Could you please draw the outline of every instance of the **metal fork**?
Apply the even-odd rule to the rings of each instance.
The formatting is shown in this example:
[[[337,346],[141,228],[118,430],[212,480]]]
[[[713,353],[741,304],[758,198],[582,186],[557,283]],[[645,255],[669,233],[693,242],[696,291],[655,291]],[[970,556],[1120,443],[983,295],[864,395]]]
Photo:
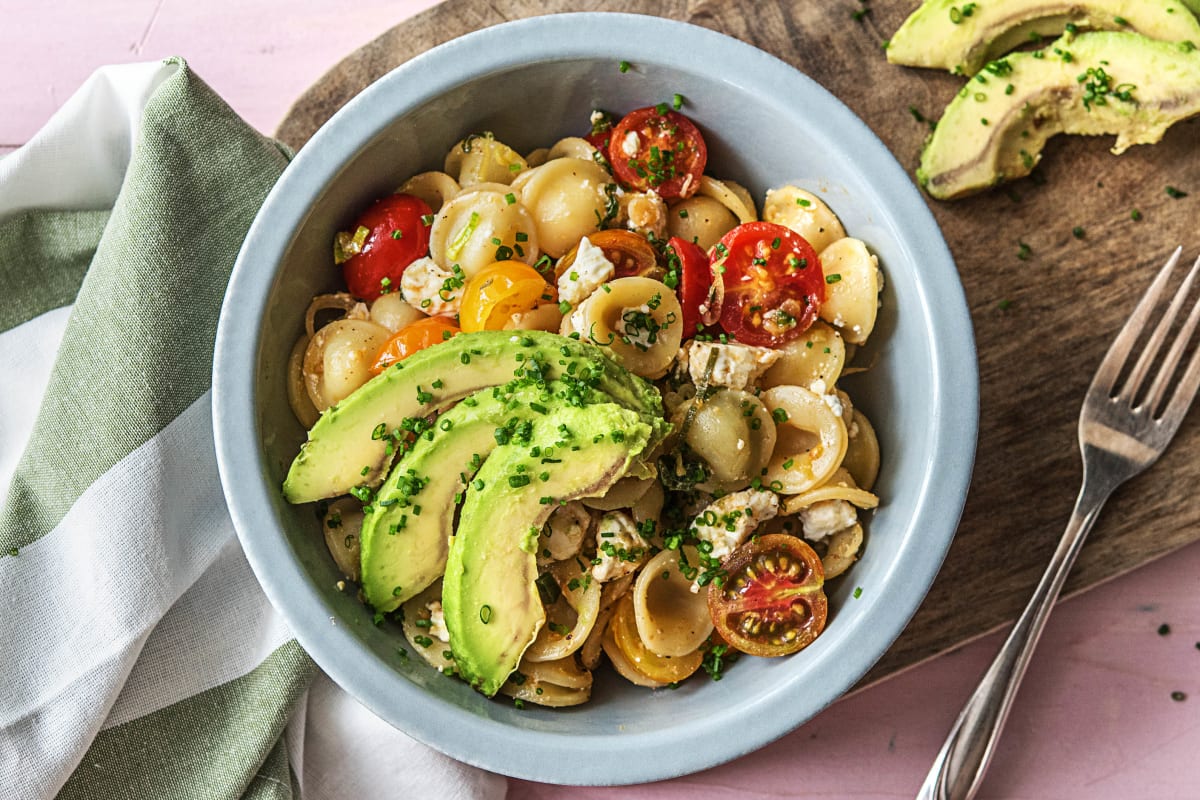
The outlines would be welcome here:
[[[1200,270],[1200,259],[1194,264],[1152,332],[1131,369],[1125,370],[1136,343],[1150,324],[1169,277],[1181,256],[1179,247],[1164,266],[1109,349],[1088,389],[1080,415],[1079,440],[1083,461],[1083,481],[1072,515],[1049,565],[1030,600],[989,669],[959,715],[918,794],[916,800],[970,800],[978,790],[1022,678],[1051,609],[1091,527],[1109,496],[1118,486],[1147,468],[1163,453],[1182,422],[1200,384],[1200,347],[1194,352],[1177,383],[1172,380],[1200,319],[1200,301],[1193,305],[1156,372],[1149,373]]]

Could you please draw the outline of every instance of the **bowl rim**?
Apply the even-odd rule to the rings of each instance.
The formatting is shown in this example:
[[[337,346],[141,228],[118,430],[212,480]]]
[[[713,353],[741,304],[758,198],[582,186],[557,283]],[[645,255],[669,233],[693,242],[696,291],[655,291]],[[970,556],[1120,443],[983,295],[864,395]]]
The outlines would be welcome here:
[[[235,265],[222,309],[215,343],[212,404],[216,453],[222,485],[238,536],[257,579],[302,646],[337,684],[396,728],[458,760],[510,776],[560,784],[606,785],[648,782],[695,772],[733,759],[773,741],[810,719],[854,684],[891,645],[920,605],[946,554],[961,515],[971,477],[978,427],[978,376],[972,324],[954,262],[934,218],[906,172],[866,124],[824,88],[785,62],[740,40],[695,25],[646,15],[588,12],[531,17],[475,31],[420,54],[370,85],[343,107],[303,147],[270,192],[249,231]],[[891,215],[921,246],[923,280],[916,285],[925,308],[938,310],[924,317],[932,350],[930,388],[939,405],[931,411],[940,422],[931,447],[938,457],[929,465],[914,505],[914,520],[929,527],[931,547],[941,549],[905,578],[926,588],[905,604],[869,598],[875,645],[838,654],[836,675],[821,687],[810,707],[797,716],[777,713],[789,685],[765,691],[751,703],[679,729],[670,758],[661,758],[661,731],[565,735],[515,727],[439,700],[386,665],[337,618],[307,576],[278,522],[261,514],[272,502],[268,465],[258,442],[255,377],[262,332],[247,338],[245,309],[264,309],[275,280],[274,270],[255,268],[264,263],[277,264],[307,216],[309,198],[316,198],[346,163],[399,116],[462,84],[464,73],[474,76],[537,62],[600,59],[616,61],[612,41],[626,60],[686,71],[712,81],[736,82],[741,89],[767,96],[786,92],[816,100],[840,139],[857,149],[860,170],[887,183],[900,199]],[[662,48],[661,42],[683,35],[693,42],[689,48]],[[730,721],[755,719],[730,737]],[[317,619],[335,623],[316,630]],[[604,758],[579,758],[580,752]]]

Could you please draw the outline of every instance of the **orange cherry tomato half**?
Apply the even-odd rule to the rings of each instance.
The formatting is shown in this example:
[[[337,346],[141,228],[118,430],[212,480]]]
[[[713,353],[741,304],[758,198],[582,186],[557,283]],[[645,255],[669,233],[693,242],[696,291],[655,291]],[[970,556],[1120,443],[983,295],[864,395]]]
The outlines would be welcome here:
[[[682,310],[682,333],[684,340],[694,336],[703,328],[702,315],[699,308],[709,300],[713,282],[713,275],[707,254],[695,243],[673,236],[668,242],[668,262],[673,257],[678,260],[679,283],[678,294]]]
[[[707,146],[699,130],[687,117],[661,104],[635,110],[626,115],[612,130],[607,154],[615,176],[624,185],[636,191],[654,190],[663,198],[689,197],[696,191],[707,161]]]
[[[732,553],[721,566],[727,574],[721,585],[710,584],[707,600],[716,631],[735,648],[745,653],[758,656],[781,656],[799,651],[815,640],[824,629],[829,604],[823,590],[824,574],[820,558],[807,543],[797,537],[786,534],[767,534],[744,544]]]
[[[690,676],[700,668],[704,654],[698,649],[682,657],[666,657],[655,654],[646,647],[637,630],[632,593],[627,592],[619,601],[612,617],[609,630],[617,647],[626,658],[633,669],[654,681],[665,683],[678,682]]]
[[[812,325],[825,298],[825,279],[817,253],[801,235],[781,225],[765,222],[752,222],[739,225],[726,234],[709,252],[713,268],[719,270],[723,267],[724,297],[720,317],[720,327],[742,343],[760,346],[777,347],[797,338]]]
[[[482,269],[468,280],[464,288],[459,317],[462,331],[501,330],[512,315],[530,310],[541,303],[550,302],[555,299],[555,291],[535,269],[521,262],[511,260],[496,262]]]
[[[371,372],[377,375],[389,366],[421,350],[447,340],[462,332],[449,317],[435,316],[419,320],[408,325],[401,329],[390,338],[377,353]]]
[[[363,213],[350,230],[351,235],[360,228],[367,228],[367,233],[359,251],[342,264],[343,276],[351,294],[367,302],[373,302],[389,287],[394,290],[399,288],[402,274],[412,262],[428,253],[429,239],[429,226],[426,220],[432,219],[432,210],[423,200],[409,194],[393,194],[378,200]]]
[[[663,271],[658,265],[657,253],[649,241],[640,235],[631,231],[618,229],[609,229],[588,234],[587,238],[592,245],[601,249],[605,256],[614,266],[614,278],[633,277],[661,277]],[[561,257],[555,267],[556,276],[560,277],[567,272],[577,256],[578,244]]]

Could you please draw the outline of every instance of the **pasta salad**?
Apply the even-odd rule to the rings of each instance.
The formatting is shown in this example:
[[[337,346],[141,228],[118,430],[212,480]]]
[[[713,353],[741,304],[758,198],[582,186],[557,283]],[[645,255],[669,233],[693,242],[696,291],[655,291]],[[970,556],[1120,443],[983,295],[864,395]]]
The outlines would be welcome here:
[[[874,328],[883,280],[876,258],[818,195],[790,183],[768,190],[760,207],[746,187],[707,174],[707,143],[676,99],[619,117],[593,112],[590,132],[522,155],[488,131],[452,145],[441,169],[410,176],[335,237],[333,255],[347,290],[314,298],[289,363],[289,400],[299,421],[312,430],[283,487],[291,502],[320,501],[326,544],[338,568],[376,612],[376,623],[396,619],[415,654],[483,691],[546,706],[572,706],[589,700],[593,673],[606,659],[623,678],[647,688],[670,686],[702,670],[715,679],[738,655],[779,656],[796,653],[821,635],[829,611],[823,583],[847,571],[864,545],[861,512],[878,506],[873,487],[881,459],[874,429],[838,382]]]

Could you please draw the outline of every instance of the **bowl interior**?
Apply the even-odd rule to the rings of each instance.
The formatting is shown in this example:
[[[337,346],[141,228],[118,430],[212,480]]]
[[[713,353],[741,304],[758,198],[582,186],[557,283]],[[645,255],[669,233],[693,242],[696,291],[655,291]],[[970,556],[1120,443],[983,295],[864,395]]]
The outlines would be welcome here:
[[[251,564],[304,646],[334,679],[389,722],[452,756],[508,774],[561,783],[618,783],[653,780],[708,767],[759,746],[806,720],[851,686],[886,649],[923,598],[953,534],[967,486],[975,440],[976,374],[969,319],[951,259],[923,202],[899,166],[862,123],[817,85],[768,55],[710,31],[655,19],[617,15],[572,15],[529,20],[483,31],[415,59],[356,98],[303,149],[270,196],[243,249],[221,321],[215,382],[218,448],[229,502]],[[571,709],[514,708],[510,701],[487,699],[429,668],[409,649],[397,625],[377,625],[352,592],[335,588],[340,576],[327,553],[313,506],[290,507],[277,491],[304,434],[286,404],[285,369],[309,299],[338,283],[330,255],[334,232],[348,227],[361,209],[417,172],[439,168],[449,147],[466,134],[488,130],[521,153],[585,131],[593,107],[619,113],[671,99],[677,93],[707,138],[710,174],[742,182],[760,203],[767,188],[794,183],[818,193],[879,258],[886,280],[878,326],[861,361],[873,367],[845,382],[854,402],[874,423],[881,446],[880,509],[867,517],[868,546],[846,577],[829,584],[831,616],[826,632],[803,653],[780,660],[742,658],[719,683],[696,677],[674,691],[648,692],[600,670],[591,704]],[[621,74],[617,59],[629,60],[634,68]]]

